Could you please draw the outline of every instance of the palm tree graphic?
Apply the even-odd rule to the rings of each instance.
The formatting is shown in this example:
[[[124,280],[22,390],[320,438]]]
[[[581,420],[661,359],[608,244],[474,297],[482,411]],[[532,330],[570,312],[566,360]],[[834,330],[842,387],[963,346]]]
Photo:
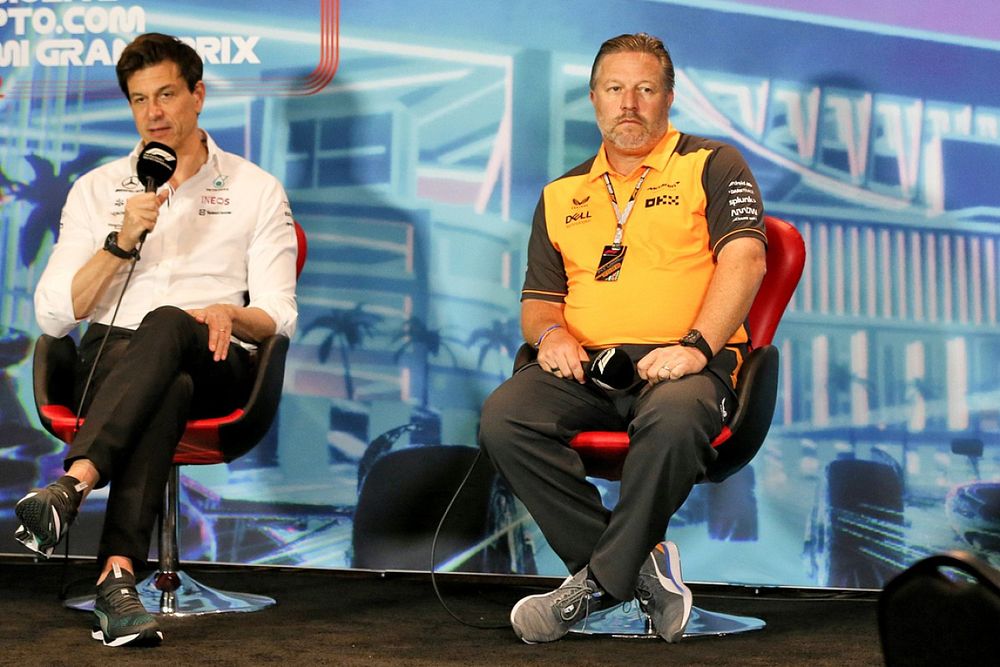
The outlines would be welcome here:
[[[505,319],[503,320],[493,320],[489,326],[474,330],[470,335],[468,341],[468,346],[479,346],[480,351],[477,363],[477,368],[482,369],[486,358],[491,351],[496,351],[505,358],[512,358],[514,353],[521,341],[519,322],[515,319]],[[509,366],[505,366],[500,369],[499,374],[501,382],[506,378],[509,372]]]
[[[54,239],[58,231],[62,207],[71,188],[77,177],[95,166],[102,157],[99,153],[92,151],[82,151],[76,158],[60,165],[58,175],[56,171],[56,164],[50,160],[37,155],[23,156],[34,172],[34,178],[27,182],[12,181],[0,168],[0,195],[5,195],[31,205],[32,209],[22,227],[19,244],[19,259],[23,267],[31,266],[37,260],[46,236],[51,234]]]
[[[326,330],[327,334],[318,346],[318,358],[321,363],[325,363],[329,358],[332,348],[336,344],[344,371],[345,391],[349,400],[354,400],[355,392],[354,381],[351,373],[349,352],[360,345],[367,337],[371,336],[377,326],[382,320],[381,316],[364,310],[364,304],[356,304],[352,309],[334,308],[326,314],[318,317],[303,329],[303,338],[316,329]]]
[[[429,328],[418,316],[411,316],[403,325],[395,340],[401,343],[394,356],[394,360],[397,364],[402,356],[410,349],[417,356],[422,374],[423,379],[421,395],[421,407],[426,410],[429,404],[430,376],[430,358],[439,356],[442,351],[447,352],[451,357],[453,365],[457,363],[457,358],[447,343],[460,345],[464,342],[452,337],[442,335],[439,330]]]

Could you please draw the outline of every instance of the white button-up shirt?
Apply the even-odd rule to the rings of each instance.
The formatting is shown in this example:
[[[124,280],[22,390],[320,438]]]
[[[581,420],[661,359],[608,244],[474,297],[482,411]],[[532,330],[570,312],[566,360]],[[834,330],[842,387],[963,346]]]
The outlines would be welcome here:
[[[207,161],[195,175],[182,183],[161,206],[156,227],[147,237],[113,325],[134,330],[149,311],[167,304],[183,309],[200,308],[219,303],[260,308],[273,319],[278,334],[293,335],[297,317],[295,293],[296,234],[288,199],[278,180],[254,164],[234,154],[222,151],[206,133]],[[35,292],[35,316],[43,332],[57,337],[67,335],[78,323],[73,310],[71,287],[74,275],[102,248],[108,233],[121,229],[126,199],[145,190],[136,176],[136,163],[141,143],[130,155],[97,168],[80,177],[73,186],[63,210],[57,242]],[[131,262],[124,261],[88,320],[109,325]]]

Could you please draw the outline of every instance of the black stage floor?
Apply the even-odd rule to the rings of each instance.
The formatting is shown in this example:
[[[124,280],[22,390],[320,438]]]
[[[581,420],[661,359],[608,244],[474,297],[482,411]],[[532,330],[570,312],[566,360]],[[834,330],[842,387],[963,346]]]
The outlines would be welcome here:
[[[736,636],[688,639],[673,645],[657,640],[632,640],[573,636],[547,645],[523,645],[508,628],[484,630],[465,626],[449,616],[437,600],[428,575],[292,569],[267,569],[198,565],[185,570],[203,582],[224,589],[262,594],[277,598],[278,604],[260,612],[163,618],[164,644],[154,649],[110,649],[89,637],[90,614],[63,608],[58,597],[64,574],[62,561],[36,562],[29,558],[0,557],[0,665],[14,665],[122,665],[490,665],[742,665],[879,665],[883,663],[877,634],[875,594],[733,589],[694,585],[695,605],[717,611],[761,617],[767,622],[767,629]],[[519,597],[549,588],[556,581],[452,576],[438,577],[439,586],[450,607],[462,618],[480,625],[506,624],[510,607]],[[78,561],[66,568],[67,581],[77,581],[69,593],[85,594],[96,569],[92,561]]]

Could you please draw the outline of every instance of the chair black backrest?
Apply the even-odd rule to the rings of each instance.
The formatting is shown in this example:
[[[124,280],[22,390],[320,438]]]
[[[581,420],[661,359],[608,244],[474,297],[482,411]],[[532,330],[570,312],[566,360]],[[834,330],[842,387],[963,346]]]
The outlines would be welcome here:
[[[889,582],[881,593],[878,612],[879,632],[887,667],[909,667],[953,665],[995,665],[1000,658],[1000,571],[965,551],[951,551],[921,560]],[[961,577],[947,576],[948,569],[960,573]]]
[[[353,567],[367,569],[396,569],[426,571],[431,567],[431,547],[437,525],[456,490],[466,474],[471,473],[438,536],[435,558],[441,562],[478,544],[484,539],[491,491],[495,474],[484,456],[470,472],[478,451],[470,446],[414,446],[391,451],[378,459],[365,479],[359,495],[353,523]]]

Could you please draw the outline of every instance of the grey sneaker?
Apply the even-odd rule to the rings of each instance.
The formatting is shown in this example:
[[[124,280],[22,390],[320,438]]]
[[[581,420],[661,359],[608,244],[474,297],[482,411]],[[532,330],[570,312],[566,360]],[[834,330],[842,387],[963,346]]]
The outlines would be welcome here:
[[[587,567],[565,580],[560,587],[548,593],[529,596],[522,599],[511,610],[511,624],[518,637],[528,644],[554,641],[562,637],[576,624],[587,617],[591,613],[614,605],[620,602],[603,591],[589,577],[589,571]]]
[[[92,639],[101,640],[107,646],[152,646],[161,643],[163,636],[156,620],[144,607],[137,593],[134,574],[116,567],[98,586],[94,610],[94,620],[91,632]]]
[[[691,614],[692,604],[692,593],[682,580],[680,558],[678,548],[673,542],[666,541],[656,545],[642,565],[636,585],[636,596],[643,610],[648,614],[657,633],[668,642],[677,642],[682,638]]]
[[[82,491],[87,488],[87,484],[68,476],[65,476],[43,488],[32,489],[15,505],[15,513],[20,523],[15,532],[15,539],[31,550],[44,556],[49,557],[77,515],[82,498]]]

